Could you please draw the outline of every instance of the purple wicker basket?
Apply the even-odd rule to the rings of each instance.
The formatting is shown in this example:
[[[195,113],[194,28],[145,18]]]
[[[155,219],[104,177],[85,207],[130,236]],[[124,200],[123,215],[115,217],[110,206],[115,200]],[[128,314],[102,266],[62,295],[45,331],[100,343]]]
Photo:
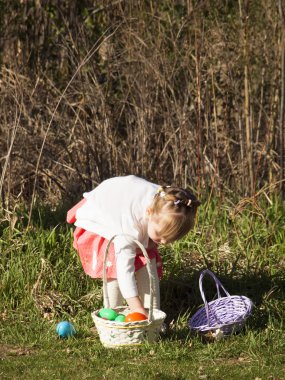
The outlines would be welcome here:
[[[199,286],[201,295],[205,306],[199,309],[192,317],[189,321],[189,328],[192,330],[203,334],[212,332],[214,335],[218,332],[224,336],[230,335],[240,330],[243,326],[245,321],[251,313],[253,305],[251,300],[244,296],[230,295],[223,286],[216,276],[209,270],[204,270],[201,274],[199,280]],[[214,280],[216,285],[218,298],[208,303],[203,290],[203,279],[206,274],[210,275]],[[226,296],[221,298],[220,289],[222,289]]]

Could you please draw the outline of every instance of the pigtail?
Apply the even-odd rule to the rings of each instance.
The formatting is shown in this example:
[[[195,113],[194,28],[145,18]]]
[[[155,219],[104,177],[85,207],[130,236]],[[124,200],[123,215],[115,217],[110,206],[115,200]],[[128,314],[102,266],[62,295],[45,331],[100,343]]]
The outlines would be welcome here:
[[[157,197],[161,198],[166,202],[173,202],[174,206],[178,207],[182,205],[187,207],[188,208],[192,208],[197,209],[201,203],[196,197],[193,193],[186,189],[176,187],[168,186],[161,186],[158,190],[156,196]]]

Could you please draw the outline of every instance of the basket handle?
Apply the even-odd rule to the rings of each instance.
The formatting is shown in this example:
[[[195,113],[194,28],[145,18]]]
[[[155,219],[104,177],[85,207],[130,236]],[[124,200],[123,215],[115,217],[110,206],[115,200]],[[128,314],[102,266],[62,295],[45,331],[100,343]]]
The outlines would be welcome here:
[[[137,244],[141,250],[146,260],[146,264],[149,277],[150,285],[150,301],[148,317],[148,321],[150,324],[153,320],[153,299],[154,291],[153,286],[154,282],[154,278],[153,274],[151,270],[151,263],[148,255],[144,247],[138,240],[134,239],[131,235],[125,234],[117,234],[112,237],[109,241],[107,245],[104,253],[103,270],[103,291],[104,307],[109,308],[110,304],[108,295],[107,290],[107,275],[106,271],[107,255],[108,255],[110,246],[113,240],[118,236],[123,236],[131,238],[133,242]]]
[[[203,279],[206,274],[210,275],[214,280],[216,285],[217,290],[218,298],[221,298],[220,289],[220,287],[229,298],[230,295],[227,290],[226,290],[222,284],[215,275],[214,273],[207,269],[200,274],[199,283],[199,287],[201,295],[202,298],[204,303],[207,317],[208,323],[209,325],[209,308],[203,288]]]

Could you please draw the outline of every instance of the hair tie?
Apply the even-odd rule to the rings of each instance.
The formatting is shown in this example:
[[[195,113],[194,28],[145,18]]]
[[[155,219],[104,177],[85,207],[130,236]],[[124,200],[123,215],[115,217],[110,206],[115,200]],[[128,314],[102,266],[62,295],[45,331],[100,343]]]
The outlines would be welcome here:
[[[192,201],[190,198],[187,202],[186,202],[182,200],[179,199],[173,202],[175,206],[176,205],[180,205],[178,204],[183,203],[185,206],[190,207],[191,207]]]

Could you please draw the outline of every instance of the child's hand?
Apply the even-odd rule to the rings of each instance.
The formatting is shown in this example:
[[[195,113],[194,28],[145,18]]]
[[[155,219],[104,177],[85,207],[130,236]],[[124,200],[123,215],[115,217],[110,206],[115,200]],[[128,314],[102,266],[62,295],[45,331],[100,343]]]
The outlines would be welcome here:
[[[147,317],[148,317],[148,313],[147,310],[142,307],[143,308],[137,308],[130,311],[133,312],[137,312],[142,314],[146,316]]]
[[[127,302],[132,313],[133,312],[138,312],[143,314],[148,317],[148,313],[145,308],[144,308],[142,303],[139,297],[138,296],[134,296],[136,297],[133,297],[126,299]]]

